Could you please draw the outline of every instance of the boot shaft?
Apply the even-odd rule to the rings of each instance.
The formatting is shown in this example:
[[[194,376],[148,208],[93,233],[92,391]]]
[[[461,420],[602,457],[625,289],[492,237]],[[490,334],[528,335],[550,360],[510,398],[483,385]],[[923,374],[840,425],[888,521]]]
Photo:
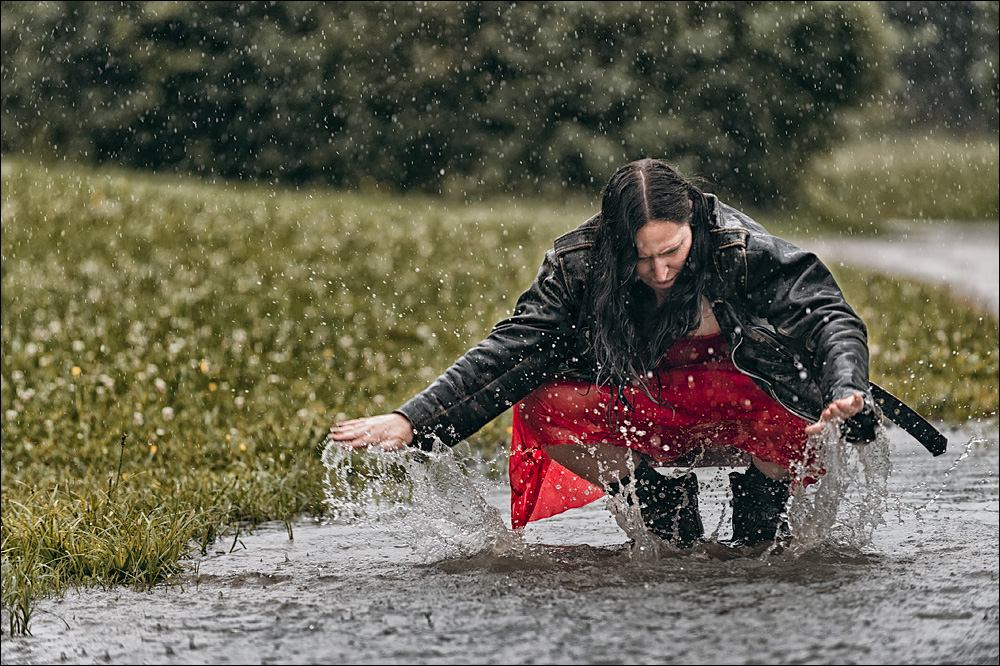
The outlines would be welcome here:
[[[635,496],[639,504],[640,515],[646,528],[658,537],[680,547],[690,547],[702,538],[704,531],[698,507],[698,479],[692,472],[675,478],[665,476],[657,471],[647,461],[641,461],[632,476],[612,485],[612,492],[618,492],[630,484],[634,485]],[[625,495],[631,502],[631,494]]]
[[[730,474],[732,493],[733,525],[733,545],[742,546],[753,546],[766,541],[771,541],[778,537],[789,535],[788,525],[784,517],[784,512],[790,496],[788,482],[770,479],[752,464],[745,473],[735,472]]]

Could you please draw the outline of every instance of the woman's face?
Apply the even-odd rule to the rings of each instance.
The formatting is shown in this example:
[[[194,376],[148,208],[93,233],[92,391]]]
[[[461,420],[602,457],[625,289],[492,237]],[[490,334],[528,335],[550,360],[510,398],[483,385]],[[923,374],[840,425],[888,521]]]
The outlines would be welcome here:
[[[648,221],[636,234],[637,258],[637,272],[640,279],[653,290],[659,303],[663,302],[677,278],[688,257],[692,243],[692,232],[689,224],[660,220]]]

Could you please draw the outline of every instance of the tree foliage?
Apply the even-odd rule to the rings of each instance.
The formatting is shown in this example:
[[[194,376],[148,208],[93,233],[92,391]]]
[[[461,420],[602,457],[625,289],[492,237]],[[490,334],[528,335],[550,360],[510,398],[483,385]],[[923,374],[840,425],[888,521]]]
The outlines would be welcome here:
[[[887,53],[893,40],[879,5],[870,3],[642,2],[295,3],[291,2],[3,3],[2,150],[158,170],[168,169],[229,178],[354,187],[373,182],[400,189],[488,191],[586,187],[603,182],[620,163],[643,156],[664,157],[745,203],[769,206],[792,194],[803,163],[837,138],[841,119],[885,91],[891,74]]]
[[[937,127],[947,131],[970,130],[996,135],[998,120],[998,54],[1000,50],[999,3],[995,1],[967,2],[936,2],[910,0],[906,2],[884,2],[887,18],[901,39],[894,62],[904,83],[898,87],[894,105],[896,123]]]

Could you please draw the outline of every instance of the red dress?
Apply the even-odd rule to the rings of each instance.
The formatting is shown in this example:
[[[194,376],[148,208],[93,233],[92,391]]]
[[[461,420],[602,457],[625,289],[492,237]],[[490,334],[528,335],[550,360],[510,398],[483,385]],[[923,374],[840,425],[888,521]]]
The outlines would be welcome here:
[[[536,520],[590,503],[604,495],[603,491],[552,460],[545,451],[546,445],[608,443],[646,453],[662,466],[695,449],[731,446],[789,469],[795,462],[808,460],[804,428],[808,423],[785,409],[732,364],[725,338],[720,334],[682,338],[665,353],[650,383],[660,405],[635,386],[624,388],[623,393],[633,408],[615,407],[611,421],[608,417],[608,391],[579,380],[556,380],[543,385],[515,406],[509,468],[512,497],[512,526],[516,529]]]

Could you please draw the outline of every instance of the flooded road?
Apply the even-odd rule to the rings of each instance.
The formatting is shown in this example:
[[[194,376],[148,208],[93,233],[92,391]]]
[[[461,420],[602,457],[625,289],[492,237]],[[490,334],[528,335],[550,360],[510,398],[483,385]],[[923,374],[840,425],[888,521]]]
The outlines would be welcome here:
[[[466,474],[452,456],[416,466],[427,472],[412,503],[370,504],[355,517],[349,509],[365,502],[339,500],[344,515],[334,523],[299,522],[290,541],[283,525],[269,525],[234,541],[231,535],[173,586],[145,593],[116,589],[69,592],[63,599],[44,601],[32,625],[33,637],[3,639],[3,663],[998,663],[998,463],[1000,462],[997,425],[972,426],[949,432],[949,452],[934,459],[902,431],[892,429],[867,462],[847,459],[838,519],[828,520],[815,538],[800,527],[824,521],[816,507],[804,502],[806,515],[795,534],[804,533],[800,551],[739,554],[712,543],[682,552],[632,545],[602,501],[529,525],[522,536],[509,532],[509,490],[472,470]],[[724,468],[699,468],[706,531],[726,538],[728,485]]]

